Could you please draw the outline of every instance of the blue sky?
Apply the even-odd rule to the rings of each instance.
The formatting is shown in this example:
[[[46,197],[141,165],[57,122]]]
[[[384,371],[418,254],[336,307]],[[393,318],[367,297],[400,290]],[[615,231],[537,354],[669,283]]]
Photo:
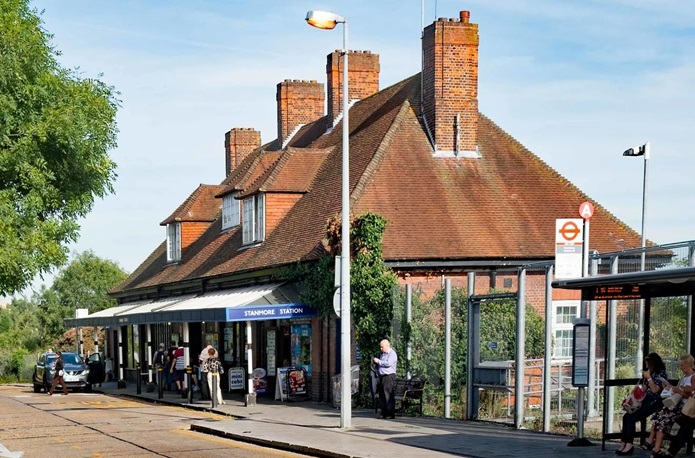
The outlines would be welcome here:
[[[217,184],[224,178],[224,133],[234,126],[260,129],[264,143],[276,137],[275,86],[284,79],[313,79],[325,82],[325,55],[342,46],[342,33],[314,30],[303,21],[307,9],[325,9],[341,14],[349,19],[349,48],[379,53],[382,89],[419,71],[421,0],[170,1],[166,0],[99,2],[83,0],[42,0],[32,3],[42,14],[64,66],[79,67],[84,76],[97,77],[120,90],[119,147],[111,153],[118,166],[117,192],[96,203],[93,212],[81,222],[81,239],[71,248],[78,253],[89,249],[132,272],[166,236],[160,224],[200,183]],[[427,0],[424,23],[429,24],[437,17],[457,17],[460,10],[471,10],[471,21],[480,24],[479,109],[542,159],[633,228],[640,231],[643,160],[620,155],[628,147],[650,141],[652,146],[648,193],[647,238],[662,243],[695,239],[695,195],[691,185],[695,169],[693,130],[695,120],[695,3],[678,0],[477,0],[473,1]]]

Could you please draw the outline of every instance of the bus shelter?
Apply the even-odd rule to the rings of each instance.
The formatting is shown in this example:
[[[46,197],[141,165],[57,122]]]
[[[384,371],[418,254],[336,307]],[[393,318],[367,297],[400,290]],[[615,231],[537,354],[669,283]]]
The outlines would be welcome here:
[[[612,425],[613,387],[633,386],[639,382],[639,378],[616,378],[614,372],[605,369],[611,364],[614,368],[615,361],[608,360],[615,354],[615,349],[611,350],[611,346],[615,346],[615,310],[620,301],[637,300],[644,300],[644,331],[641,337],[641,344],[644,356],[650,353],[650,344],[652,303],[655,298],[687,297],[687,325],[685,346],[688,353],[692,353],[695,345],[690,326],[694,321],[692,302],[692,297],[695,292],[695,267],[685,267],[589,277],[554,281],[551,287],[559,289],[580,290],[582,301],[606,301],[604,337],[601,342],[603,354],[607,355],[606,366],[603,371],[604,400],[603,411],[602,443],[604,450],[606,440],[619,438],[621,434],[613,432]],[[641,431],[642,441],[646,436],[645,425],[643,421]]]

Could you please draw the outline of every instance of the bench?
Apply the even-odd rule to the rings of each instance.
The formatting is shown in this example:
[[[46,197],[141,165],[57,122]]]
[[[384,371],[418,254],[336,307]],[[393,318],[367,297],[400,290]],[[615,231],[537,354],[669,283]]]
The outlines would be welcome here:
[[[409,380],[402,378],[397,378],[395,384],[394,391],[394,395],[396,403],[396,410],[402,417],[409,408],[415,407],[417,413],[422,417],[422,410],[425,385],[427,381],[418,377],[415,377]]]

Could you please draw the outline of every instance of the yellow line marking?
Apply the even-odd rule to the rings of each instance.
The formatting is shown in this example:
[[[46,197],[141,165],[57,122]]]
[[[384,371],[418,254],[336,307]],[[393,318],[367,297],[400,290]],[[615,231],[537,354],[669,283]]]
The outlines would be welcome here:
[[[175,429],[170,431],[172,432],[207,441],[229,446],[229,447],[241,449],[249,451],[257,452],[262,449],[265,454],[287,457],[293,457],[302,456],[295,453],[269,448],[266,448],[259,446],[236,441],[230,438],[223,438],[200,433],[188,430]]]

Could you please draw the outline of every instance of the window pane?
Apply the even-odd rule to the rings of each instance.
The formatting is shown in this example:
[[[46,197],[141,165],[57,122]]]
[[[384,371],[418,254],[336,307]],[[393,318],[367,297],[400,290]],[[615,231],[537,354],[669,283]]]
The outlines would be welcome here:
[[[255,219],[256,223],[255,226],[254,241],[260,241],[264,240],[264,228],[265,230],[264,219],[265,214],[264,207],[265,194],[260,194],[256,196],[256,210]]]
[[[242,223],[243,227],[243,244],[253,243],[254,229],[254,197],[252,196],[243,200],[243,219]]]

